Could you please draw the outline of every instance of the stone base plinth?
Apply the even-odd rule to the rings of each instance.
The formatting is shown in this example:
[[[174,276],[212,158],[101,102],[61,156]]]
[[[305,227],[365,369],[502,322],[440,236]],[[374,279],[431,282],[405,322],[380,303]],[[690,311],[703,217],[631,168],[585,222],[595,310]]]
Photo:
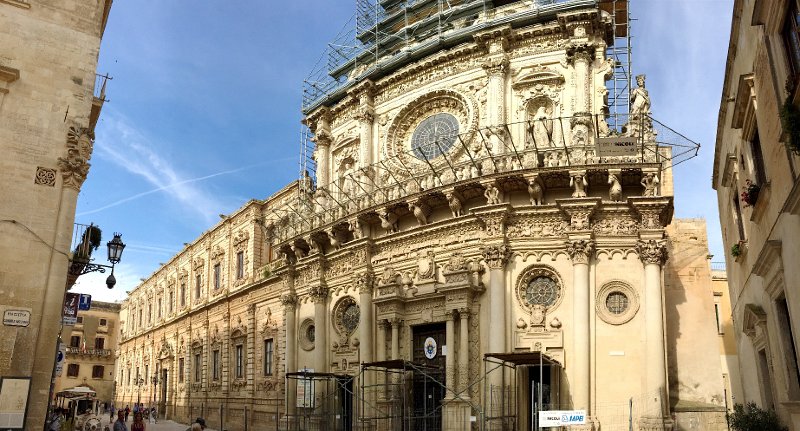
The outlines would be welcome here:
[[[670,418],[664,417],[642,416],[638,421],[638,429],[641,431],[669,431],[673,429],[674,422]]]
[[[443,422],[442,427],[442,431],[458,431],[469,430],[471,426],[470,418],[471,414],[471,407],[469,403],[463,400],[444,399],[446,400],[442,400],[442,416]]]

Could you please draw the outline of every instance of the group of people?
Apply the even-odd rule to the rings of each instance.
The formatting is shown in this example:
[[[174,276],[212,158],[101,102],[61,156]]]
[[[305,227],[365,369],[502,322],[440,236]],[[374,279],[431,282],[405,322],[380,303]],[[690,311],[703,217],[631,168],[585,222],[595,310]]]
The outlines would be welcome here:
[[[117,412],[117,419],[113,424],[113,431],[146,431],[146,425],[144,421],[142,412],[135,406],[135,410],[133,416],[133,421],[129,429],[127,422],[130,413],[130,409],[127,405],[125,409],[119,409]],[[206,428],[204,419],[199,416],[187,431],[201,431]]]

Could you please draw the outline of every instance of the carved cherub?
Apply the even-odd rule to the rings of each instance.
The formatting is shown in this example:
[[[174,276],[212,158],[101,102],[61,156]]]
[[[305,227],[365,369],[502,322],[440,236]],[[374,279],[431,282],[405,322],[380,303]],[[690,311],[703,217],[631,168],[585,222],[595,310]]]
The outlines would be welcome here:
[[[611,185],[609,192],[609,196],[611,201],[616,202],[620,202],[622,199],[622,188],[619,180],[617,176],[613,173],[609,173],[608,180],[608,184]]]
[[[574,187],[573,188],[572,198],[581,198],[588,196],[585,189],[589,186],[585,176],[581,174],[576,174],[571,176],[570,183],[570,187]]]
[[[497,187],[492,184],[487,184],[484,194],[487,200],[487,205],[493,205],[500,204],[499,191]]]

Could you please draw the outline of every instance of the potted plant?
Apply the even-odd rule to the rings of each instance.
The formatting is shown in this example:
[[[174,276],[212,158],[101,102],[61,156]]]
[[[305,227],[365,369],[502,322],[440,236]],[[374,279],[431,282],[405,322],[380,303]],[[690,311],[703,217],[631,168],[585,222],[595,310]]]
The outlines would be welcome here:
[[[788,94],[781,109],[780,114],[781,123],[784,133],[787,137],[785,144],[789,150],[795,154],[800,155],[800,110],[793,102],[795,86],[795,79],[791,78],[787,79],[786,88]]]
[[[737,243],[732,245],[730,252],[732,257],[737,258],[741,255],[742,252],[741,247],[739,243]]]
[[[741,201],[745,204],[744,207],[750,207],[755,205],[757,201],[760,190],[760,186],[754,183],[748,179],[744,188],[741,194]]]

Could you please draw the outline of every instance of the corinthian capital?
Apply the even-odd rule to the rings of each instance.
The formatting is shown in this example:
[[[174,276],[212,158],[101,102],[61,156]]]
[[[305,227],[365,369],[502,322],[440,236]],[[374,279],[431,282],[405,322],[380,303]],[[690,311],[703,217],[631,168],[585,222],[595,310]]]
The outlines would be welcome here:
[[[292,293],[284,293],[280,298],[281,303],[284,308],[284,310],[289,311],[293,311],[297,304],[297,298],[296,294]]]
[[[487,265],[491,269],[503,269],[510,256],[510,249],[504,244],[499,245],[484,247],[482,250],[483,257]]]
[[[566,241],[566,250],[573,262],[573,264],[588,264],[594,247],[594,242],[590,240],[573,240],[571,241]]]
[[[311,288],[309,292],[310,299],[314,303],[321,303],[325,301],[328,297],[329,291],[328,287],[324,285],[319,285]]]
[[[356,276],[355,285],[359,293],[372,294],[374,285],[374,275],[370,272],[366,272]]]
[[[641,261],[646,264],[654,264],[661,265],[666,262],[668,255],[666,247],[666,240],[656,240],[652,239],[650,240],[639,240],[636,247],[638,253]]]
[[[482,66],[488,75],[500,75],[504,74],[508,71],[508,67],[510,62],[506,54],[501,56],[493,57],[486,60],[482,65]]]

